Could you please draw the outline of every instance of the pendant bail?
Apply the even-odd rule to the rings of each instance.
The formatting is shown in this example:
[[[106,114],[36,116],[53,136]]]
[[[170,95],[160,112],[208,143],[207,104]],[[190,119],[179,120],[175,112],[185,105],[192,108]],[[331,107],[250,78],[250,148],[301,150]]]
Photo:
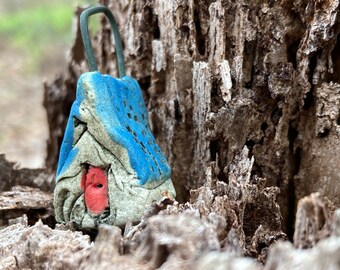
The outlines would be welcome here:
[[[106,6],[98,6],[90,7],[82,12],[80,18],[80,26],[83,43],[84,45],[86,58],[87,58],[90,71],[98,71],[98,68],[94,54],[88,28],[88,18],[92,15],[99,13],[104,13],[110,22],[114,37],[115,43],[116,51],[118,66],[118,72],[120,79],[126,75],[125,67],[124,58],[121,39],[117,24],[112,13]]]

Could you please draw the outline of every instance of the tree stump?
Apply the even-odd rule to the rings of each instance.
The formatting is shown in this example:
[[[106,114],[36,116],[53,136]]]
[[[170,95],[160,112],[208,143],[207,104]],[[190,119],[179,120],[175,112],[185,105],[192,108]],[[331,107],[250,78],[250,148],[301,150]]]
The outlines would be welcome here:
[[[119,24],[128,74],[137,79],[142,89],[149,113],[151,128],[172,169],[172,177],[178,196],[173,204],[150,207],[155,217],[147,215],[141,225],[119,240],[124,249],[120,254],[137,254],[141,261],[148,261],[151,268],[176,266],[183,267],[207,265],[232,262],[218,252],[223,251],[255,257],[261,262],[265,261],[271,245],[278,240],[288,238],[299,248],[313,248],[302,254],[305,259],[323,249],[330,258],[334,255],[328,247],[337,247],[339,239],[332,235],[331,223],[334,207],[339,207],[340,131],[340,69],[338,36],[339,32],[339,0],[310,2],[306,0],[266,2],[218,0],[214,1],[188,0],[169,1],[151,0],[103,0],[99,2],[110,8]],[[79,75],[87,70],[78,27],[66,74],[45,85],[45,101],[50,129],[46,165],[52,169],[56,168],[59,149]],[[117,74],[115,51],[109,24],[103,18],[101,30],[95,35],[93,44],[99,68],[102,73]],[[300,262],[298,252],[291,244],[283,243],[272,248],[265,270],[282,263],[282,269],[292,269]],[[188,232],[183,228],[188,225],[186,220],[190,220],[213,241],[201,246],[207,257],[198,258],[200,252],[182,243]],[[322,255],[313,260],[305,261],[306,269],[314,264],[321,267]],[[193,235],[196,242],[206,242],[204,235]],[[89,258],[94,268],[97,262],[91,256],[101,255],[93,251]],[[259,265],[244,261],[249,268],[259,269]],[[283,254],[297,258],[285,263]],[[298,201],[314,192],[320,192],[300,201],[298,210]],[[330,246],[319,240],[327,237]],[[140,261],[131,260],[131,264],[139,265]],[[164,224],[158,215],[165,215]],[[150,253],[141,252],[141,246]]]

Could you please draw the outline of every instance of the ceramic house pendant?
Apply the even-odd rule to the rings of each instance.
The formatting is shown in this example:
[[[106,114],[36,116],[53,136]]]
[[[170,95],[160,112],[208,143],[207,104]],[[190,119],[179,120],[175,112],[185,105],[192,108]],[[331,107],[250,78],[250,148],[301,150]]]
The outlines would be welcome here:
[[[146,206],[162,198],[162,193],[167,192],[175,198],[175,191],[170,176],[170,168],[164,156],[151,133],[146,109],[140,88],[136,80],[126,75],[118,28],[111,13],[106,7],[97,6],[85,10],[81,16],[82,34],[91,72],[82,74],[78,80],[76,98],[72,106],[60,152],[54,196],[55,215],[58,222],[72,222],[82,228],[94,228],[99,224],[103,223],[122,226],[129,220],[133,222],[139,221]],[[114,32],[120,78],[114,78],[108,75],[104,75],[97,71],[97,67],[93,55],[87,27],[87,20],[89,16],[100,12],[104,13],[109,19]]]

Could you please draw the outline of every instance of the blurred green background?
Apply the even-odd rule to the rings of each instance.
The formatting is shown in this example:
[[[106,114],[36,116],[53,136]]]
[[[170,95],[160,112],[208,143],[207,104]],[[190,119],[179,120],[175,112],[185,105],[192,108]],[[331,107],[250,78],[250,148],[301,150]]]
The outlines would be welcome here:
[[[45,112],[42,105],[43,95],[42,82],[47,81],[52,81],[57,75],[62,73],[66,65],[67,53],[72,44],[75,30],[75,20],[74,15],[77,5],[84,7],[97,3],[97,1],[89,0],[0,0],[0,153],[5,153],[9,160],[17,162],[23,167],[40,167],[44,165],[45,151],[45,143],[48,136]]]

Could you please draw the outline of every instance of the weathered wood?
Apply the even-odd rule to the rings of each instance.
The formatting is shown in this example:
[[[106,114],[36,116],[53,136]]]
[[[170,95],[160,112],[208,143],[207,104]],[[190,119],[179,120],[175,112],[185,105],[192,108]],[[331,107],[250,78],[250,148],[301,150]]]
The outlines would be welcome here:
[[[32,224],[31,220],[32,216],[36,215],[35,220],[36,221],[40,218],[49,217],[54,216],[52,203],[53,197],[53,193],[44,192],[38,189],[30,188],[31,187],[14,186],[11,191],[1,192],[0,195],[0,226],[7,225],[6,220],[11,223],[11,220],[19,217],[22,215],[29,215],[31,225]],[[36,212],[34,215],[34,211]]]
[[[187,201],[189,190],[204,185],[205,171],[210,161],[217,161],[220,171],[219,180],[227,181],[229,166],[235,155],[247,144],[254,157],[254,174],[267,179],[267,185],[280,187],[279,201],[285,224],[284,229],[292,237],[294,210],[298,199],[320,189],[321,195],[326,195],[338,205],[339,189],[332,188],[339,179],[339,164],[327,160],[327,156],[337,157],[339,136],[338,87],[339,77],[337,56],[336,21],[338,1],[324,1],[308,5],[306,0],[269,4],[253,2],[197,1],[158,1],[154,0],[132,1],[101,1],[112,8],[121,30],[128,73],[137,78],[143,90],[149,110],[151,125],[158,142],[170,161],[179,201]],[[86,70],[78,33],[75,45],[72,50],[70,68],[65,78],[46,85],[45,105],[49,111],[50,133],[48,165],[55,167],[62,134],[79,72]],[[100,68],[105,73],[116,74],[115,51],[111,41],[109,28],[104,21],[105,27],[98,35],[94,43]]]
[[[179,202],[164,209],[152,208],[141,224],[121,240],[128,254],[139,254],[137,260],[131,259],[131,265],[138,265],[145,260],[151,263],[145,267],[181,268],[189,267],[198,262],[190,257],[189,263],[177,254],[184,247],[172,245],[175,234],[180,244],[187,233],[183,228],[184,216],[190,213],[189,219],[200,227],[215,230],[210,239],[218,239],[219,251],[251,256],[264,263],[269,249],[273,250],[264,269],[282,265],[282,269],[294,269],[299,262],[307,267],[321,266],[322,256],[339,256],[329,248],[337,248],[338,239],[332,236],[320,241],[329,235],[332,213],[330,205],[340,206],[339,173],[340,102],[339,19],[339,0],[311,2],[307,0],[266,2],[248,1],[217,1],[102,0],[114,13],[122,34],[127,73],[139,80],[148,109],[152,131],[170,163]],[[63,131],[79,74],[87,70],[78,31],[76,41],[72,51],[68,72],[53,83],[45,84],[45,101],[50,127],[50,137],[47,162],[48,166],[55,168]],[[100,69],[103,73],[116,74],[115,51],[110,35],[110,28],[103,19],[101,29],[93,41]],[[198,265],[217,265],[230,260],[210,252]],[[287,234],[296,247],[311,248],[301,253],[286,243],[270,248],[279,239],[285,239]],[[99,253],[93,252],[90,265],[98,266]],[[127,266],[124,255],[120,253],[118,261]],[[324,195],[332,202],[328,205],[324,201]],[[304,197],[319,191],[319,196]],[[166,214],[164,228],[160,220]],[[152,254],[140,252],[143,247]],[[260,266],[245,261],[255,268]],[[315,260],[307,258],[316,255]]]
[[[317,270],[322,269],[339,269],[338,259],[340,255],[340,240],[339,235],[335,233],[339,227],[336,228],[336,221],[333,224],[333,231],[331,236],[320,241],[312,248],[303,250],[294,248],[292,244],[288,242],[279,242],[271,247],[268,260],[263,270],[276,269],[280,270],[287,269],[297,269],[308,270],[313,269]],[[339,209],[336,214],[339,219]],[[313,218],[317,219],[318,214],[313,217]],[[308,223],[308,218],[304,222]]]
[[[0,155],[0,227],[2,227],[16,223],[20,223],[26,225],[32,225],[41,218],[46,223],[52,226],[55,224],[54,217],[54,212],[52,202],[53,198],[52,189],[52,181],[54,181],[54,177],[42,169],[15,169],[14,164],[9,162],[5,159],[4,155]]]
[[[234,229],[229,230],[228,236],[225,236],[227,222],[222,216],[213,211],[214,203],[208,209],[203,205],[206,199],[201,188],[199,197],[194,204],[187,203],[181,205],[166,198],[147,209],[142,224],[130,229],[123,235],[119,228],[106,225],[101,226],[95,243],[90,243],[89,237],[64,225],[52,229],[40,222],[31,227],[23,224],[14,224],[0,231],[0,269],[20,269],[24,268],[33,269],[103,269],[109,267],[120,269],[247,269],[331,269],[338,269],[339,247],[340,241],[339,237],[340,211],[338,210],[333,214],[325,207],[325,224],[331,225],[326,227],[328,231],[322,240],[315,244],[313,248],[304,250],[294,248],[292,243],[280,241],[266,249],[269,253],[269,258],[263,267],[253,259],[243,257],[244,251],[249,250],[249,246],[245,249],[239,247],[244,245],[236,235]],[[259,226],[258,232],[263,231],[259,241],[251,240],[253,249],[260,247],[268,241],[272,243],[274,234],[267,229],[269,225]],[[297,215],[298,224],[311,224],[319,219],[320,214],[317,210],[308,215]],[[298,212],[303,212],[310,201],[317,205],[323,203],[314,195],[309,198],[305,198],[299,205]],[[218,187],[220,183],[215,183],[217,190],[213,191],[219,193],[228,191]],[[297,230],[301,235],[297,238],[302,239],[306,231]],[[241,223],[236,221],[230,225],[235,226]],[[263,255],[263,250],[259,255],[259,260]],[[218,195],[215,199],[212,193],[213,201],[218,199]],[[246,192],[248,198],[252,195]],[[315,232],[309,230],[310,235]],[[256,248],[256,243],[261,244]]]
[[[53,175],[51,175],[47,169],[27,169],[23,168],[19,170],[14,163],[7,161],[4,154],[0,154],[0,192],[7,191],[11,190],[13,186],[18,186],[16,185],[24,186],[28,186],[34,188],[38,188],[43,191],[52,191],[54,184],[54,179]]]
[[[135,227],[126,228],[123,236],[118,227],[102,226],[94,245],[89,243],[89,237],[73,230],[71,226],[59,226],[54,230],[39,222],[32,227],[27,226],[39,218],[51,226],[55,225],[50,218],[52,214],[52,194],[30,187],[18,186],[0,193],[0,209],[2,225],[17,223],[0,230],[0,269],[20,269],[24,267],[34,269],[71,269],[76,267],[82,269],[106,268],[113,265],[118,269],[154,269],[158,267],[165,269],[202,269],[209,266],[211,270],[222,265],[227,269],[238,269],[242,266],[252,269],[261,269],[261,265],[250,259],[244,259],[238,256],[250,255],[264,262],[269,249],[269,258],[264,269],[271,269],[272,265],[280,265],[281,269],[294,269],[295,265],[302,265],[306,268],[316,264],[315,269],[336,263],[333,259],[338,257],[339,231],[339,209],[333,214],[331,204],[322,202],[318,194],[314,194],[301,200],[298,205],[294,243],[296,247],[313,248],[304,252],[294,249],[291,244],[283,243],[270,246],[278,239],[284,239],[284,235],[281,231],[281,214],[276,199],[278,188],[265,187],[265,181],[251,174],[254,163],[254,157],[249,157],[249,152],[246,146],[230,165],[229,184],[219,181],[217,177],[219,170],[215,162],[211,163],[205,173],[206,182],[204,186],[191,191],[191,203],[179,204],[165,195],[162,201],[154,204],[147,209],[141,223]],[[2,166],[4,175],[8,175],[15,169],[3,159]],[[20,170],[20,179],[31,175],[37,170]],[[31,180],[25,184],[31,184],[37,181]],[[286,256],[290,256],[291,260],[285,260]],[[11,182],[16,183],[17,179],[13,178]]]
[[[68,230],[52,229],[38,221],[34,226],[28,227],[21,224],[16,224],[8,227],[0,231],[0,266],[3,270],[6,264],[7,269],[77,269],[82,258],[86,256],[91,246],[89,237],[79,232],[73,232]]]
[[[328,213],[325,203],[324,204],[317,193],[304,198],[299,201],[298,206],[296,217],[294,236],[294,246],[297,248],[309,248],[315,246],[319,241],[319,240],[324,238],[330,234],[330,229],[329,218],[327,217]]]

